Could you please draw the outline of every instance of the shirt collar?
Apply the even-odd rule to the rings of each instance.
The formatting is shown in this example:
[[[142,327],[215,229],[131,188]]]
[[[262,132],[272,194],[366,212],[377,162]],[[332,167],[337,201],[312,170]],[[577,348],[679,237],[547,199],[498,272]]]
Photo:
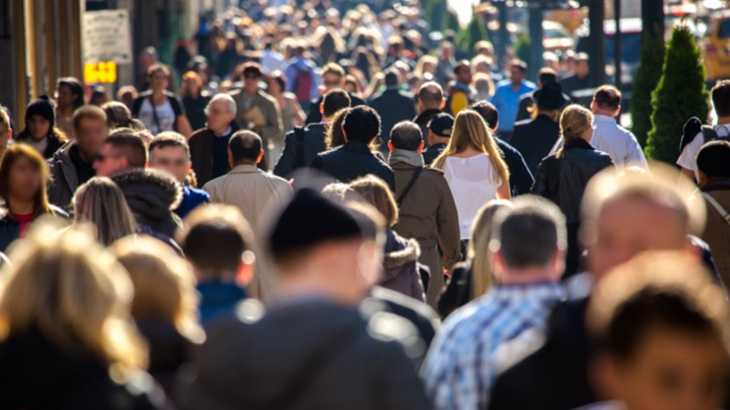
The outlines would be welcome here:
[[[253,165],[247,164],[242,164],[244,165],[239,165],[234,167],[230,172],[232,174],[255,173],[256,173],[260,172],[259,168]]]
[[[614,123],[615,121],[613,117],[607,115],[599,114],[595,114],[594,117],[595,122],[609,122]]]
[[[225,130],[223,134],[217,134],[214,132],[213,132],[216,137],[223,137],[227,136],[231,133],[232,129],[233,128],[229,125],[227,129]]]
[[[519,284],[495,284],[487,294],[499,299],[512,298],[523,298],[538,301],[551,301],[563,299],[564,291],[563,286],[557,282],[545,281],[538,282]]]

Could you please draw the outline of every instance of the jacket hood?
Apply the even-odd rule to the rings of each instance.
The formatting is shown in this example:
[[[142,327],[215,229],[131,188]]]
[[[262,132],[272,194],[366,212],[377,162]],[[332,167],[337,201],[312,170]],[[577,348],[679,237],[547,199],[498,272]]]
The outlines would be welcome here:
[[[383,264],[386,276],[386,280],[391,278],[390,276],[396,277],[400,270],[398,269],[411,262],[417,261],[420,255],[420,248],[418,242],[414,239],[406,239],[399,236],[390,229],[386,235],[386,241],[385,254]]]
[[[130,207],[134,212],[156,220],[166,217],[170,211],[176,209],[182,200],[183,196],[182,186],[174,178],[156,170],[144,168],[135,168],[114,175],[110,177],[122,191]]]

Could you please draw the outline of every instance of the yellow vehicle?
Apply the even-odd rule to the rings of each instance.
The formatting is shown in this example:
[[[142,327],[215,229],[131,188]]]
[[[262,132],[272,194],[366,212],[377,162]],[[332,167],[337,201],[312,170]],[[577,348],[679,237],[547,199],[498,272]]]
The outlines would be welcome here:
[[[708,81],[713,81],[730,78],[730,12],[726,11],[712,16],[710,22],[707,34],[704,40],[704,62],[706,69]]]

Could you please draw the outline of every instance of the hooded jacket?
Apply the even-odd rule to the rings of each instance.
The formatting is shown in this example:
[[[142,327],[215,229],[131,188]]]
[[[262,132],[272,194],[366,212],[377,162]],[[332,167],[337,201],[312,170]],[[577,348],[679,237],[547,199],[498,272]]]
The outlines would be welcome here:
[[[115,174],[111,178],[122,191],[129,206],[138,224],[149,227],[153,232],[173,237],[176,231],[182,224],[180,218],[172,211],[179,206],[182,199],[182,186],[172,177],[153,169],[135,168]]]
[[[418,243],[415,239],[406,239],[398,235],[393,231],[389,229],[386,234],[385,254],[383,263],[384,273],[379,285],[385,288],[393,290],[423,302],[425,298],[423,287],[418,269],[418,259],[420,255],[420,251]]]
[[[192,365],[193,376],[189,386],[183,386],[187,394],[181,405],[181,409],[200,409],[211,410],[242,409],[255,410],[266,409],[289,410],[301,409],[396,410],[427,410],[431,408],[412,363],[405,354],[401,341],[418,340],[417,331],[407,320],[383,311],[366,321],[358,310],[321,300],[295,301],[271,311],[262,317],[262,308],[254,301],[248,300],[239,307],[237,317],[222,321],[207,332],[207,340],[201,347]]]

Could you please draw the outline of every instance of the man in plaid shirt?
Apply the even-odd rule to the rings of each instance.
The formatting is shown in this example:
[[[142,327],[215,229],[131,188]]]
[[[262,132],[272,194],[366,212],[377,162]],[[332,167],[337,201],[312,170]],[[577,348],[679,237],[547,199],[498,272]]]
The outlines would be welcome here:
[[[566,245],[565,219],[559,209],[549,201],[533,196],[515,198],[514,208],[501,210],[495,217],[490,247],[497,283],[482,297],[461,308],[449,318],[428,353],[422,374],[427,390],[437,409],[454,409],[465,410],[486,408],[491,385],[506,363],[521,359],[513,355],[516,350],[524,354],[524,345],[530,344],[545,326],[550,310],[563,297],[559,279],[563,271]]]

